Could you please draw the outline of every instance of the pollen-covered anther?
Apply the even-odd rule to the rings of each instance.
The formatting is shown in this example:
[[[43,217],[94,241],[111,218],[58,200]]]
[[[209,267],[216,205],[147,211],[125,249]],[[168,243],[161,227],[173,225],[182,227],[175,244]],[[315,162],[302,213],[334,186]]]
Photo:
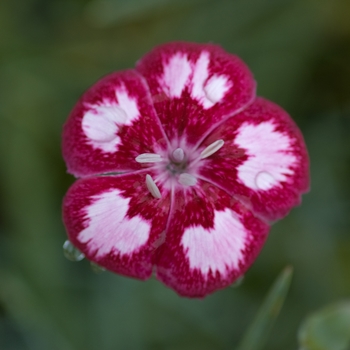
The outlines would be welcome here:
[[[159,189],[158,187],[151,176],[148,173],[146,176],[146,185],[148,189],[152,196],[158,199],[160,199],[161,198],[161,194]]]
[[[139,163],[155,163],[160,162],[163,160],[161,156],[159,154],[151,153],[144,153],[139,155],[134,159]]]
[[[190,174],[186,173],[183,173],[179,175],[178,182],[183,185],[186,186],[192,186],[196,185],[197,181],[197,178],[194,176]]]
[[[206,158],[210,156],[216,152],[224,145],[224,141],[220,139],[207,146],[201,153],[200,156],[201,160],[202,159]]]
[[[181,162],[184,158],[184,152],[182,148],[178,148],[174,150],[172,154],[174,161],[179,162]]]

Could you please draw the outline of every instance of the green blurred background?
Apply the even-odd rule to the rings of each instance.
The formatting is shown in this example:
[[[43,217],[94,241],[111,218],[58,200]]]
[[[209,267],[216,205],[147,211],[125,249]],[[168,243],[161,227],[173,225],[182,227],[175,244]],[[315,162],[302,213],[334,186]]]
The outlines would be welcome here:
[[[294,266],[294,278],[286,303],[265,347],[272,350],[297,348],[297,332],[300,324],[309,313],[327,304],[348,298],[350,294],[350,19],[350,0],[36,0],[1,0],[0,8],[0,350],[37,350],[182,349],[234,349],[253,317],[277,274],[288,264]],[[258,83],[258,94],[268,98],[283,106],[294,118],[304,133],[311,157],[312,191],[304,197],[302,206],[294,209],[288,217],[274,225],[263,251],[239,287],[222,290],[202,300],[190,300],[181,298],[155,280],[140,282],[106,272],[99,274],[92,272],[88,262],[73,263],[63,258],[62,245],[66,238],[61,218],[61,200],[74,178],[67,174],[60,150],[62,125],[78,97],[101,76],[113,71],[133,67],[138,59],[155,45],[173,40],[219,43],[228,51],[237,54],[250,66]]]

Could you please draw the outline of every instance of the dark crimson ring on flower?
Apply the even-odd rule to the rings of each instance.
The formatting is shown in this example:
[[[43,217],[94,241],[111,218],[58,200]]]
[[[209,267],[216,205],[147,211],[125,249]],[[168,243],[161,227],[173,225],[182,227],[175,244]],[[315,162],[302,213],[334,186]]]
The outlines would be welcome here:
[[[292,207],[300,203],[301,194],[307,191],[309,186],[309,161],[303,138],[298,128],[286,112],[276,105],[255,95],[256,84],[247,66],[237,57],[227,53],[217,45],[174,42],[157,47],[138,62],[135,69],[113,73],[101,79],[82,96],[71,113],[64,127],[63,140],[63,154],[70,173],[80,178],[69,190],[64,199],[63,216],[69,239],[89,260],[111,271],[143,280],[153,275],[182,296],[201,297],[231,284],[245,273],[257,256],[267,236],[270,222],[286,215]]]

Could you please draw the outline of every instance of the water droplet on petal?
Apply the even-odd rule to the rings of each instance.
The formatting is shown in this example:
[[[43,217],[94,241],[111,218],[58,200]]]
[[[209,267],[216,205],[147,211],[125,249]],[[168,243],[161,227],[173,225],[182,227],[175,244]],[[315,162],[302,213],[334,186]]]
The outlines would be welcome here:
[[[64,242],[63,247],[63,251],[64,255],[68,260],[73,261],[81,261],[86,256],[75,247],[74,248],[73,244],[68,240]]]
[[[93,262],[90,262],[91,268],[93,272],[98,274],[103,272],[107,270],[106,269],[99,265]]]
[[[274,177],[268,172],[264,171],[262,171],[258,173],[255,178],[255,183],[258,189],[263,190],[268,190],[275,186],[276,185],[276,181]]]

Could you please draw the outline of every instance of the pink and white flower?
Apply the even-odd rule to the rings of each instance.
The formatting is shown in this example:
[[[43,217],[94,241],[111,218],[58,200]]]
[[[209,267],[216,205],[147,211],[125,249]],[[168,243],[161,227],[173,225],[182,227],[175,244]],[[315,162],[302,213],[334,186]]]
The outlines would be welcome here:
[[[216,45],[176,42],[157,47],[138,62],[135,70],[128,70],[111,74],[103,78],[85,93],[74,108],[64,127],[63,140],[63,154],[70,173],[80,178],[69,190],[64,200],[64,220],[70,241],[89,259],[110,271],[144,280],[154,274],[158,279],[181,295],[191,297],[201,297],[231,284],[244,273],[256,258],[267,236],[270,222],[286,215],[292,207],[300,203],[301,194],[309,189],[308,156],[301,133],[288,114],[279,107],[255,94],[255,81],[245,64],[237,57],[227,53]]]

